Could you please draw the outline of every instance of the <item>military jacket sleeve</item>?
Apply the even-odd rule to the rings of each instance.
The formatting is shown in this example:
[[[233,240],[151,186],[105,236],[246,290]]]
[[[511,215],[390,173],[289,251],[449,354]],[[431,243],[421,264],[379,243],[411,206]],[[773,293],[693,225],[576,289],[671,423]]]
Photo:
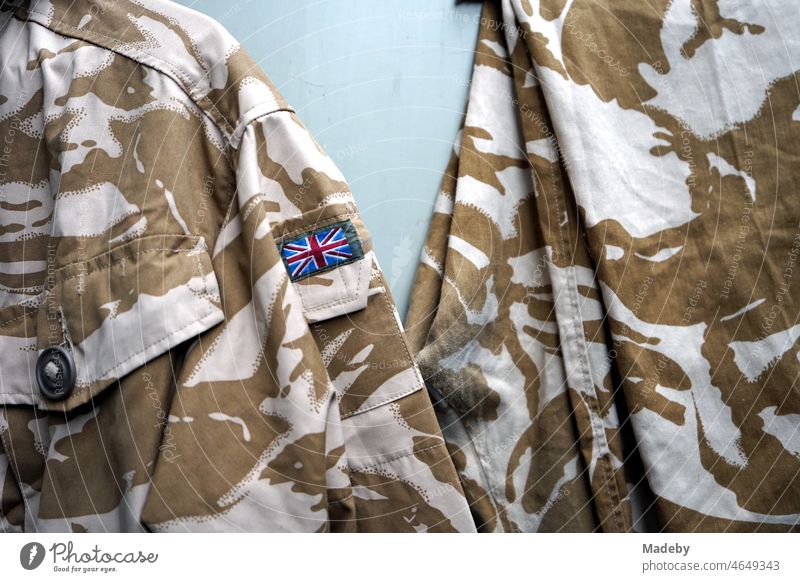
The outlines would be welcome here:
[[[0,529],[14,531],[470,531],[474,525],[419,372],[410,355],[393,301],[346,181],[260,68],[218,24],[188,9],[158,0],[142,2],[35,2],[3,17],[0,125],[15,141],[3,167],[0,240],[0,360],[2,383],[0,417]]]

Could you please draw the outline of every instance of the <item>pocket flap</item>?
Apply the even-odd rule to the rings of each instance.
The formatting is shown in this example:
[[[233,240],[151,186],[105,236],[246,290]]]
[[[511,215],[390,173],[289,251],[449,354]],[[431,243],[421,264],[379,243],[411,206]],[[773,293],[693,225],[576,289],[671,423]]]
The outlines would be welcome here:
[[[38,352],[53,344],[70,345],[77,378],[72,393],[63,401],[52,401],[38,395],[36,404],[46,410],[70,410],[86,402],[120,378],[181,343],[223,321],[218,283],[204,239],[196,236],[156,235],[133,240],[87,261],[67,265],[57,270],[37,316]]]
[[[279,223],[271,228],[293,285],[302,299],[305,317],[310,324],[332,383],[338,395],[341,418],[348,418],[391,403],[425,387],[409,351],[402,330],[402,326],[375,258],[369,235],[353,205],[346,203],[332,203]],[[346,250],[342,255],[333,254],[312,265],[315,256],[327,248]]]

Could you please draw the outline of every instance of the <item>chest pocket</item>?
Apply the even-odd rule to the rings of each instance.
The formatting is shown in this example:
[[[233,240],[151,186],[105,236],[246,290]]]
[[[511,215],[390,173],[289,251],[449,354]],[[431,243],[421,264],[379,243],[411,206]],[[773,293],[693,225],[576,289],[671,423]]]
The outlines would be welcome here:
[[[46,410],[70,410],[87,402],[118,379],[183,342],[223,321],[218,284],[204,240],[200,237],[177,235],[156,235],[136,239],[87,260],[66,265],[54,271],[43,293],[34,306],[15,306],[8,311],[9,318],[0,330],[8,347],[1,357],[5,380],[0,398],[4,404],[30,404]],[[56,369],[59,381],[68,380],[62,395],[53,397],[37,385],[37,376],[46,375]]]

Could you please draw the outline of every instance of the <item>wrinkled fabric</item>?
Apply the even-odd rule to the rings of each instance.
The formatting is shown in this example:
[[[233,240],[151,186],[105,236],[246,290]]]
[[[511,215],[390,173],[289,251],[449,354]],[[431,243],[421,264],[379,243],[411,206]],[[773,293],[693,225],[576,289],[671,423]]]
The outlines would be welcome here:
[[[220,25],[194,11],[160,0],[110,2],[73,0],[34,3],[0,15],[0,133],[5,140],[0,167],[0,476],[0,531],[474,531],[474,524],[420,374],[413,361],[388,288],[346,182],[258,66]],[[335,224],[345,225],[354,250],[351,259],[291,280],[280,251],[284,242]],[[74,358],[77,378],[74,390],[64,401],[41,396],[35,376],[38,355],[49,346],[64,346]]]
[[[800,531],[800,282],[800,206],[796,202],[800,107],[797,64],[800,60],[800,7],[794,3],[673,0],[653,3],[507,0],[485,3],[465,119],[438,198],[414,286],[407,324],[411,345],[436,400],[440,422],[481,531]]]

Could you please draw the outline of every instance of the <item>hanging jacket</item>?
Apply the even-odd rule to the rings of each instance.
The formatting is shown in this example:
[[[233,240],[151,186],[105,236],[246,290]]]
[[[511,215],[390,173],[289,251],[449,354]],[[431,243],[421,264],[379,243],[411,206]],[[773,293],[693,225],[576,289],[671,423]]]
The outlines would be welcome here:
[[[470,531],[475,528],[421,377],[411,357],[393,301],[346,181],[251,57],[217,23],[189,9],[162,0],[122,1],[34,1],[0,15],[0,148],[0,531]]]
[[[485,1],[465,120],[439,195],[414,287],[407,323],[412,349],[437,402],[440,421],[481,531],[783,531],[800,529],[800,281],[800,207],[797,203],[800,103],[796,70],[800,57],[800,8],[795,4],[673,1],[656,3]]]

